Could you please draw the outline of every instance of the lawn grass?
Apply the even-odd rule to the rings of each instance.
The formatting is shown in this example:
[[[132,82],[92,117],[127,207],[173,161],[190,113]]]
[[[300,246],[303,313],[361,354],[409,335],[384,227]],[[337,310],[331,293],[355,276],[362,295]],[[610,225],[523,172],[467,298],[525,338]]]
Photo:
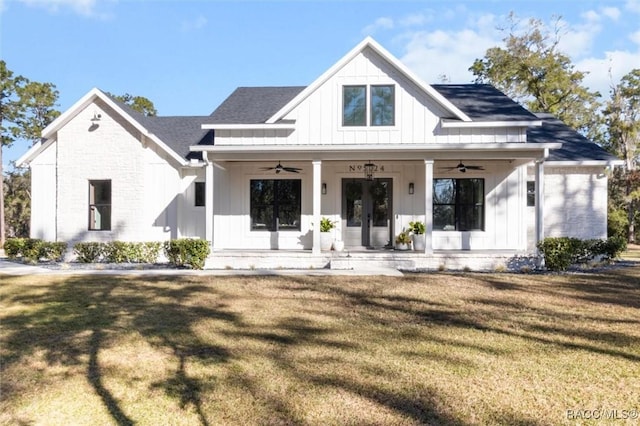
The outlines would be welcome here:
[[[56,276],[0,277],[1,371],[0,424],[148,425],[343,424],[507,424],[511,425],[590,424],[591,420],[567,418],[594,414],[577,410],[618,410],[599,414],[619,417],[615,424],[636,424],[627,411],[640,408],[640,273],[639,266],[586,274],[418,274],[401,277],[162,277]]]

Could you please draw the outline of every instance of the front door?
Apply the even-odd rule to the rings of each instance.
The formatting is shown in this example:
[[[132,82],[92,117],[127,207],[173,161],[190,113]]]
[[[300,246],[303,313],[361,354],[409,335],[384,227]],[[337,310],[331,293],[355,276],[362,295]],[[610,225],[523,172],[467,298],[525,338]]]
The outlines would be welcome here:
[[[371,180],[344,178],[342,182],[342,197],[343,239],[346,247],[382,248],[391,244],[392,179],[388,178],[375,179]]]

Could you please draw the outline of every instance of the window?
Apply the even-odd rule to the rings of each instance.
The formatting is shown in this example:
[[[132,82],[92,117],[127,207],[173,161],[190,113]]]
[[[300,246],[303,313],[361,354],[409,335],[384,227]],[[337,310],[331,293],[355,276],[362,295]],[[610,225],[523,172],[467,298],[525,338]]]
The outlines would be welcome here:
[[[390,85],[384,86],[371,86],[371,126],[394,126],[394,103],[395,99],[394,92],[394,86]]]
[[[195,182],[194,191],[195,192],[194,196],[195,202],[194,200],[194,205],[197,207],[201,207],[205,206],[205,193],[206,195],[205,189],[206,187],[204,182]]]
[[[250,180],[250,204],[251,230],[256,231],[272,231],[300,230],[301,206],[301,180],[297,179],[289,179],[285,180]]]
[[[343,126],[367,126],[367,124],[374,126],[393,126],[395,123],[395,86],[391,85],[370,85],[370,105],[367,96],[367,86],[363,85],[354,85],[352,86],[343,86],[343,115],[342,120]],[[369,123],[367,123],[367,116],[369,116]]]
[[[484,230],[484,179],[434,179],[434,200],[433,204],[434,226],[434,230],[455,231],[461,231]]]
[[[343,86],[343,126],[366,126],[366,86]]]
[[[91,180],[89,183],[89,230],[111,230],[111,180]]]
[[[531,207],[535,206],[536,190],[536,188],[535,181],[528,181],[527,184],[527,207]]]

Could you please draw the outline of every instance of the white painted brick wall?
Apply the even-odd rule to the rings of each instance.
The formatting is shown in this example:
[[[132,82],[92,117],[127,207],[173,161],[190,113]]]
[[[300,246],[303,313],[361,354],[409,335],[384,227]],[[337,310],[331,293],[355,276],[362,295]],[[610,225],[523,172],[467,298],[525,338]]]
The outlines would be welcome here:
[[[598,239],[607,237],[607,177],[604,173],[604,167],[554,167],[551,162],[545,165],[545,237],[571,237],[583,239]],[[529,237],[531,241],[535,233],[535,211],[533,207],[528,207],[528,213]],[[534,180],[531,168],[529,174],[529,179]]]
[[[135,241],[155,241],[177,236],[177,225],[179,172],[155,153],[150,145],[146,149],[141,145],[139,132],[123,119],[99,101],[81,112],[58,132],[58,209],[57,214],[58,240],[71,242],[80,241],[107,241],[112,240]],[[88,231],[89,180],[111,179],[112,183],[112,214],[110,231]],[[97,129],[91,129],[93,114],[101,114]]]

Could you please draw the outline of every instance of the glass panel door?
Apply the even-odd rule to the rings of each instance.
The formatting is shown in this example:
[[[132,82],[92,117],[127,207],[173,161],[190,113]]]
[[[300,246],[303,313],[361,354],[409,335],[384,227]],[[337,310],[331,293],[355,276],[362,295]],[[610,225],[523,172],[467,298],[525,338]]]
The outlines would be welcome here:
[[[364,179],[343,179],[342,186],[342,194],[343,238],[346,247],[366,247],[381,248],[389,244],[391,240],[391,218],[392,210],[391,205],[392,179],[375,179],[371,181]]]

